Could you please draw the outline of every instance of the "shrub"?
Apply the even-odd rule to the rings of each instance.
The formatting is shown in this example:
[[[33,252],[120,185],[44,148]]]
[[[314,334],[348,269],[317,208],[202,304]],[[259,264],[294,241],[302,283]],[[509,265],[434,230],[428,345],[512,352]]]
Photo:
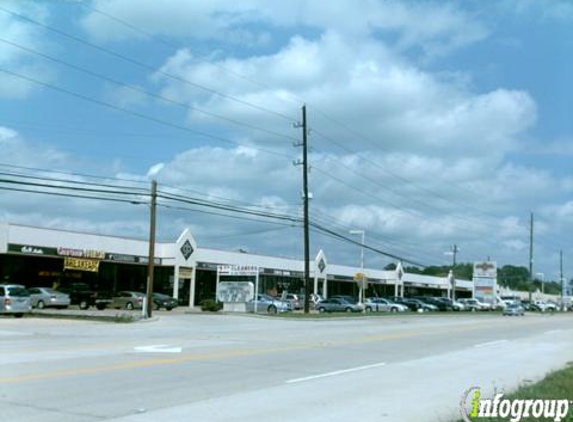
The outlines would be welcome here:
[[[222,304],[212,299],[206,299],[201,302],[201,310],[204,311],[212,312],[216,312],[222,309]]]

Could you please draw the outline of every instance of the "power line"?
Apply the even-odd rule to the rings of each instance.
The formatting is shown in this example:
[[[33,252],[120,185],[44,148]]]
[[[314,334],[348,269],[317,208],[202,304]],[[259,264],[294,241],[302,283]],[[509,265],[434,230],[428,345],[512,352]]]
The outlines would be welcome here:
[[[176,49],[180,49],[183,48],[160,37],[156,36],[125,20],[89,5],[85,2],[78,2],[77,4],[85,8],[103,16],[119,24],[128,28],[138,34],[142,35],[155,42],[168,47]],[[223,71],[237,78],[245,81],[262,88],[269,90],[274,88],[266,84],[248,77],[243,74],[232,70],[215,62],[211,62],[203,59],[193,58],[193,61],[207,64]],[[292,103],[295,103],[299,106],[305,102],[293,96]],[[282,98],[277,96],[281,100],[285,100]]]
[[[403,262],[410,263],[416,266],[423,267],[428,266],[404,257],[389,253],[374,247],[364,244],[346,236],[338,233],[323,226],[316,223],[311,222],[311,226],[318,230],[331,236],[339,240],[356,245],[357,246],[363,247],[384,256],[392,258]]]
[[[25,179],[40,180],[48,180],[52,182],[61,182],[70,184],[83,185],[111,188],[134,189],[140,191],[136,194],[147,194],[148,190],[144,188],[123,186],[117,185],[105,184],[75,180],[58,178],[47,178],[44,176],[40,176],[28,175],[20,173],[16,173],[4,172],[0,171],[0,175],[12,177],[16,177]],[[0,178],[0,182],[2,181]]]
[[[138,93],[184,108],[188,110],[193,111],[231,123],[235,125],[244,127],[274,136],[293,141],[297,141],[296,138],[270,130],[248,123],[243,122],[215,113],[166,97],[126,83],[88,69],[37,51],[28,47],[23,46],[7,39],[0,38],[1,42],[24,51],[38,56],[83,73],[118,86],[126,88]]]
[[[62,192],[44,191],[32,190],[28,190],[20,188],[12,188],[8,187],[0,186],[0,190],[27,193],[31,193],[56,196],[73,198],[86,199],[98,200],[116,202],[126,203],[133,204],[147,204],[147,202],[130,200],[128,199],[115,198],[109,197],[93,196],[77,194],[71,194]]]
[[[131,110],[72,91],[66,89],[28,76],[0,68],[0,71],[23,80],[37,84],[68,95],[102,106],[134,116],[139,118],[157,123],[164,126],[170,127],[212,139],[225,143],[241,146],[273,155],[290,158],[289,155],[279,152],[249,145],[245,145],[222,137],[205,132],[192,129],[148,115]]]
[[[291,122],[296,122],[296,119],[279,112],[263,107],[218,91],[214,89],[181,77],[169,73],[155,67],[114,51],[58,29],[42,23],[29,17],[0,6],[0,11],[21,19],[43,28],[47,30],[74,41],[132,64],[152,72],[165,76],[169,78],[189,85],[201,90],[228,100],[234,101],[241,104],[276,116]]]
[[[16,165],[12,164],[4,163],[0,162],[0,167],[6,167],[11,168],[28,170],[47,173],[51,173],[67,175],[77,177],[84,177],[97,179],[104,180],[113,180],[126,182],[130,182],[142,184],[146,184],[148,183],[143,181],[134,179],[116,178],[95,175],[82,173],[66,172],[58,170],[37,168],[33,167]]]

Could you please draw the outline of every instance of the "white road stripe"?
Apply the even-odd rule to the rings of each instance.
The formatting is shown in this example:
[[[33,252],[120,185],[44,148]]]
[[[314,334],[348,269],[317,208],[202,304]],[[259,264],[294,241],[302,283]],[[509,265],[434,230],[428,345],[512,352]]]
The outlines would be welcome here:
[[[293,383],[297,383],[311,380],[339,375],[352,372],[364,370],[373,368],[377,367],[381,367],[386,365],[386,363],[379,363],[375,364],[346,369],[315,375],[301,378],[293,379],[286,381],[287,384]]]
[[[502,344],[508,342],[508,340],[497,340],[499,341],[495,341],[478,344],[473,347],[478,348],[493,346]]]
[[[135,352],[157,353],[181,353],[182,349],[181,347],[170,347],[167,345],[152,345],[148,346],[134,347]]]

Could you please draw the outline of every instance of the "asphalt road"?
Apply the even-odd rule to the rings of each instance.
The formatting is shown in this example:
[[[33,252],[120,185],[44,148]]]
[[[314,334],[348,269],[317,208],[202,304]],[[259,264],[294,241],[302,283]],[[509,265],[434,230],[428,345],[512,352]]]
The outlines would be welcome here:
[[[300,320],[247,316],[164,314],[157,321],[126,324],[60,320],[0,318],[0,403],[3,421],[81,422],[102,421],[128,422],[249,421],[253,420],[292,421],[450,421],[458,416],[460,399],[464,390],[478,385],[485,394],[496,389],[511,389],[524,382],[534,381],[573,360],[573,315],[529,315],[522,318],[491,315],[423,315],[314,320]]]

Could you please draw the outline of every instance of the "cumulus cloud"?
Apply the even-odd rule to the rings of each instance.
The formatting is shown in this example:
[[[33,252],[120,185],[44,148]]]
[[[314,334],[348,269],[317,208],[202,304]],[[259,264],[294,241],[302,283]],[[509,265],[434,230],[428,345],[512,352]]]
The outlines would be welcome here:
[[[146,30],[148,34],[175,37],[186,37],[221,40],[228,43],[245,42],[258,45],[270,42],[270,28],[277,30],[299,26],[323,31],[334,26],[349,37],[358,38],[389,33],[397,36],[397,47],[402,50],[420,46],[427,54],[435,55],[443,54],[457,48],[483,40],[488,34],[488,28],[452,4],[401,2],[396,0],[378,1],[365,1],[358,4],[350,0],[334,0],[327,4],[305,0],[294,0],[287,3],[279,3],[260,0],[249,0],[238,2],[226,0],[214,0],[207,3],[181,0],[168,0],[160,3],[150,0],[96,0],[95,10],[85,16],[82,23],[86,31],[99,40],[113,40],[142,37],[141,33],[122,26],[104,14],[110,15]]]
[[[8,69],[12,72],[48,82],[55,77],[55,72],[51,67],[24,52],[5,42],[0,42],[0,67]],[[4,12],[0,12],[0,26],[2,30],[2,38],[36,50],[44,50],[48,45],[42,36],[43,32],[39,27]],[[0,99],[24,99],[38,87],[26,81],[0,71]],[[48,6],[40,3],[8,0],[2,3],[6,9],[29,16],[36,20],[44,22],[49,19]]]
[[[421,70],[409,64],[377,42],[366,42],[357,46],[333,31],[314,41],[295,36],[284,48],[273,54],[254,56],[244,59],[229,59],[197,64],[188,50],[181,50],[171,57],[153,78],[154,82],[163,84],[163,95],[201,107],[207,107],[219,114],[260,126],[281,128],[281,124],[273,115],[266,115],[258,109],[246,107],[244,101],[289,115],[297,113],[296,99],[305,98],[309,105],[310,126],[334,138],[340,138],[340,128],[324,121],[323,113],[348,122],[376,144],[397,151],[421,151],[425,153],[454,156],[483,155],[493,156],[495,161],[518,146],[519,136],[536,123],[537,114],[535,102],[527,92],[501,89],[485,93],[475,93],[459,83]],[[235,102],[199,89],[181,80],[189,80],[207,87],[219,86],[222,91],[234,96],[242,102]],[[373,146],[361,138],[345,133],[342,141],[352,148],[369,149]],[[272,89],[237,80],[232,74],[248,74],[255,81],[265,81]],[[199,113],[191,112],[189,117],[192,122],[202,123],[210,119]],[[260,141],[267,142],[267,136]]]

